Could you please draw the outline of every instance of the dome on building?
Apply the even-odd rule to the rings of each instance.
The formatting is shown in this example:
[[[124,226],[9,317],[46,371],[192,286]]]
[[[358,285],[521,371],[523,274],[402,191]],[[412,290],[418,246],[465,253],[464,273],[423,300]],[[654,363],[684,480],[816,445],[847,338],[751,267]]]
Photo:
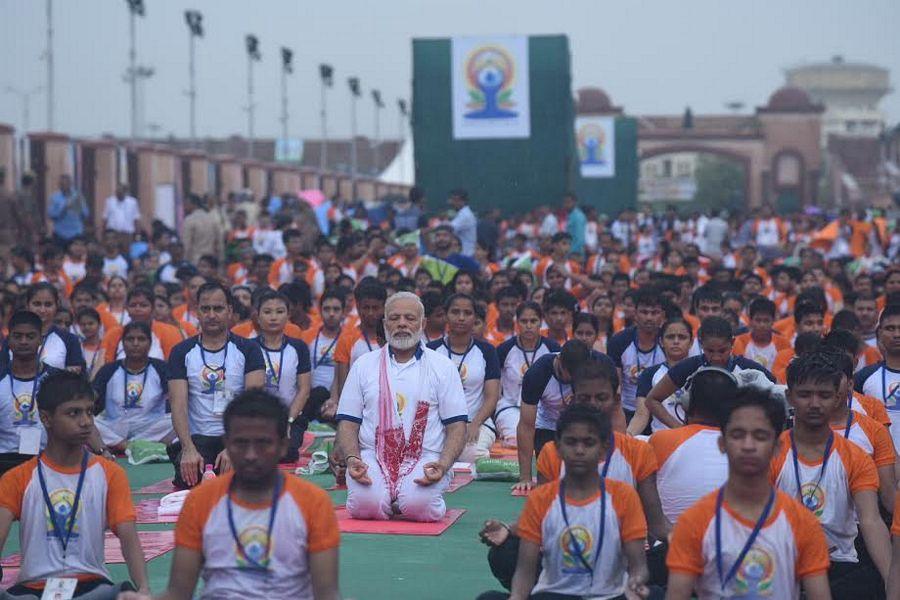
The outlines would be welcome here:
[[[602,89],[597,87],[585,87],[577,89],[577,114],[584,114],[611,113],[621,113],[622,109],[613,105],[611,100],[607,93]]]
[[[786,86],[777,90],[770,96],[766,108],[771,111],[807,111],[816,110],[817,106],[813,104],[808,94],[798,87]]]

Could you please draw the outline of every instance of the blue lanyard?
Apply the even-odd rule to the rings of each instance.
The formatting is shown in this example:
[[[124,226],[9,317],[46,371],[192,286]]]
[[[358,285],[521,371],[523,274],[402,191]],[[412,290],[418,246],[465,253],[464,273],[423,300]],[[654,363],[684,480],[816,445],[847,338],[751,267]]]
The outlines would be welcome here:
[[[23,417],[26,421],[31,422],[37,409],[36,392],[40,375],[40,371],[39,367],[32,382],[31,403],[28,415],[23,415]],[[18,379],[13,376],[10,367],[10,390],[13,402],[15,403],[17,399],[14,388],[14,381]]]
[[[825,447],[822,465],[814,487],[808,495],[803,494],[799,468],[798,452],[795,443],[793,428],[790,433],[791,448],[795,478],[798,490],[798,495],[801,502],[805,507],[810,508],[809,503],[813,498],[820,487],[821,481],[824,475],[834,442],[834,435],[832,431],[830,435]],[[852,420],[852,411],[849,418]]]
[[[852,389],[848,395],[848,401],[847,405],[848,409],[848,414],[844,434],[844,439],[849,439],[849,435],[853,421],[853,415],[852,406],[853,394]]]
[[[648,354],[644,352],[643,353],[635,340],[635,349],[636,371],[636,377],[639,376],[642,371],[640,362],[640,358],[641,354]],[[654,366],[658,347],[660,346],[656,342],[652,350],[652,355],[650,359],[651,364],[648,366]]]
[[[41,454],[37,458],[37,468],[41,490],[54,532],[61,544],[64,559],[76,520],[89,457],[88,451],[84,451],[81,463],[80,472],[75,495],[69,514],[65,515],[65,523],[60,523],[56,512],[49,495],[42,465]],[[65,536],[62,534],[65,526]]]
[[[288,341],[283,338],[281,347],[279,351],[279,362],[277,375],[269,353],[269,349],[264,345],[261,336],[256,338],[266,362],[266,388],[277,390],[280,385],[283,366],[284,351]],[[275,381],[271,385],[270,381]],[[268,376],[271,372],[272,377]]]
[[[716,543],[716,560],[721,589],[724,591],[729,581],[734,577],[759,534],[773,507],[776,495],[774,488],[770,491],[770,496],[759,518],[746,541],[737,558],[728,571],[728,575],[724,574],[722,550],[721,515],[724,499],[724,486],[719,489],[717,497],[715,523]]]
[[[601,476],[599,484],[600,490],[600,515],[599,530],[594,559],[594,566],[591,565],[584,556],[584,548],[581,543],[571,531],[571,527],[567,514],[565,498],[565,479],[560,479],[559,490],[559,500],[561,512],[568,535],[568,541],[571,546],[571,551],[578,559],[588,572],[593,582],[593,578],[595,566],[598,564],[605,534],[606,502],[606,494],[605,477]],[[607,457],[607,466],[609,461]]]
[[[886,407],[888,404],[889,400],[893,401],[893,397],[897,394],[898,390],[900,390],[900,386],[896,387],[893,392],[889,395],[887,392],[887,384],[886,377],[887,369],[886,362],[882,362],[881,367],[881,379],[882,395],[883,401]]]
[[[372,351],[372,346],[369,338],[366,332],[361,330],[364,340],[367,345],[369,351]]]
[[[462,358],[457,366],[458,373],[461,373],[466,358],[469,353],[476,344],[473,338],[465,352],[461,354]],[[442,341],[447,350],[448,356],[452,361],[452,355],[454,354],[451,349],[449,341],[445,337]]]
[[[340,336],[341,332],[339,329],[336,335],[332,340],[329,346],[324,351],[321,357],[321,362],[318,353],[319,340],[323,328],[320,328],[315,339],[312,360],[312,370],[316,370],[320,364],[329,362],[328,356],[331,351],[335,347],[336,343]]]
[[[537,344],[532,354],[531,360],[529,362],[528,353],[519,343],[518,337],[516,341],[516,346],[521,352],[525,361],[526,368],[530,368],[536,358],[536,353],[540,348],[543,341],[539,339]]]
[[[251,566],[251,568],[261,570],[268,570],[270,559],[272,534],[278,505],[282,482],[280,473],[276,473],[276,480],[273,489],[273,495],[270,509],[268,526],[266,540],[265,552],[262,560],[258,561],[247,554],[246,549],[239,537],[236,528],[233,515],[233,509],[231,497],[231,490],[228,491],[226,503],[228,520],[231,534],[240,554]]]
[[[133,375],[138,375],[143,374],[140,392],[134,400],[133,402],[129,402],[128,393],[128,378],[131,374],[123,362],[122,367],[124,373],[123,382],[123,402],[125,408],[133,408],[137,407],[143,394],[146,384],[150,365],[148,360],[148,363],[142,371],[137,373],[133,373]]]
[[[220,368],[222,372],[222,379],[224,382],[226,375],[226,365],[227,361],[228,347],[230,340],[230,336],[227,336],[223,351],[224,349],[224,354],[221,366],[215,367],[209,365],[206,360],[202,337],[197,341],[200,349],[201,359],[205,367],[210,370],[217,372]],[[210,393],[214,393],[215,389],[214,385]]]

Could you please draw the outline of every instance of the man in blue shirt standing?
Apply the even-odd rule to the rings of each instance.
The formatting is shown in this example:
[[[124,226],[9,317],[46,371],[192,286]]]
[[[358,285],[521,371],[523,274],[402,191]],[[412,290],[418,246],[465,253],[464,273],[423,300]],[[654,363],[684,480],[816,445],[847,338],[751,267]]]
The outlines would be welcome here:
[[[73,188],[71,175],[64,174],[59,177],[59,189],[51,195],[48,210],[48,216],[53,223],[53,233],[58,242],[67,242],[76,237],[84,234],[84,222],[89,215],[89,209],[87,201],[79,191]]]
[[[571,254],[583,254],[587,221],[586,217],[582,210],[577,206],[577,198],[574,193],[567,193],[563,199],[563,207],[568,213],[566,230],[572,238],[571,249]]]
[[[477,219],[468,204],[469,200],[467,191],[461,189],[457,189],[450,192],[449,203],[457,212],[450,224],[454,232],[459,239],[461,244],[461,254],[470,257],[474,257],[477,237]]]

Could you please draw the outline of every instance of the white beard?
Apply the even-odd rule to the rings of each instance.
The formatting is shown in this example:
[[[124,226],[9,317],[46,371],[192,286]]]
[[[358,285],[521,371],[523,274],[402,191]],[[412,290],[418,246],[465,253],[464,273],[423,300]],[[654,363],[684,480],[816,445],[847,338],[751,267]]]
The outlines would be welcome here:
[[[412,333],[408,335],[400,334],[402,335],[392,334],[386,330],[385,332],[387,344],[393,348],[399,350],[408,350],[418,345],[421,337],[421,330]]]

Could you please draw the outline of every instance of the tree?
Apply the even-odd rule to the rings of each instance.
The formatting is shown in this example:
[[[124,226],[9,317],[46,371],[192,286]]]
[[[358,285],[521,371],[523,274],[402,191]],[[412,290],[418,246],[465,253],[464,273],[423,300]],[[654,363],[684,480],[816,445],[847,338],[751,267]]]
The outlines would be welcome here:
[[[708,210],[713,208],[726,209],[733,211],[746,205],[745,190],[746,174],[742,166],[731,160],[714,155],[705,155],[700,155],[694,175],[697,188],[693,200],[697,210]]]

